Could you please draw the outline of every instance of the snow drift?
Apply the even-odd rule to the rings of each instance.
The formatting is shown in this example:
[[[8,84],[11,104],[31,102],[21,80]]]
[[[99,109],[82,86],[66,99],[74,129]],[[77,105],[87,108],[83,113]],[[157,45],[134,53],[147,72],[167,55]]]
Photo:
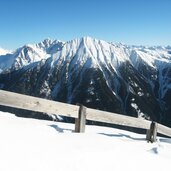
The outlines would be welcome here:
[[[73,133],[74,125],[70,124],[30,119],[19,118],[12,114],[0,112],[0,166],[0,170],[5,171],[38,171],[45,171],[49,170],[54,171],[58,170],[65,171],[71,170],[76,171],[93,171],[97,170],[102,171],[109,170],[107,171],[117,170],[121,171],[130,170],[134,171],[139,170],[147,170],[152,169],[156,171],[166,170],[170,168],[171,150],[171,140],[166,138],[158,137],[158,141],[152,144],[145,141],[145,135],[136,134],[131,132],[110,128],[94,126],[87,126],[85,134],[77,133]]]

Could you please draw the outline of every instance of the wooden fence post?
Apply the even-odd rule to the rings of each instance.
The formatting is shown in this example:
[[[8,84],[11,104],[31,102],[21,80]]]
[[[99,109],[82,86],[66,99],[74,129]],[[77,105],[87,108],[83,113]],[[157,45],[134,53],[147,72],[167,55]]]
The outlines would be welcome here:
[[[84,133],[85,131],[86,117],[86,107],[82,105],[80,105],[78,114],[78,118],[75,119],[75,132],[80,133]]]
[[[151,126],[150,124],[150,129],[147,130],[146,138],[147,142],[151,142],[152,143],[157,141],[157,123],[152,121]]]

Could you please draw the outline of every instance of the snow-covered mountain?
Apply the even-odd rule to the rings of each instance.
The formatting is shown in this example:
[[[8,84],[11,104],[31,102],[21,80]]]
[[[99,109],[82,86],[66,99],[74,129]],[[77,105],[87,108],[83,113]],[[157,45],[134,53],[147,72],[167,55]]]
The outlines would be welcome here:
[[[47,39],[45,39],[45,40],[37,44],[30,45],[30,44],[24,46],[17,49],[12,53],[5,53],[5,51],[0,52],[0,72],[9,72],[13,70],[17,70],[23,67],[36,62],[46,59],[52,55],[54,53],[61,49],[64,43],[60,41],[56,40],[54,41]]]
[[[46,54],[45,56],[41,55],[41,59],[47,59],[45,60],[33,60],[37,62],[33,66],[33,61],[27,62],[27,67],[14,67],[11,72],[0,74],[0,87],[7,90],[28,94],[51,99],[74,104],[81,103],[88,107],[96,108],[109,111],[138,117],[142,117],[160,122],[165,124],[171,127],[171,74],[171,46],[163,47],[129,46],[121,44],[110,43],[100,40],[94,39],[90,37],[84,37],[79,39],[75,39],[64,43],[57,41],[46,40],[36,45],[28,45],[31,47],[37,48]],[[37,59],[35,54],[30,52],[33,50],[28,49],[26,53],[31,53],[33,58]],[[24,59],[18,55],[18,59]],[[23,68],[19,70],[18,68]]]

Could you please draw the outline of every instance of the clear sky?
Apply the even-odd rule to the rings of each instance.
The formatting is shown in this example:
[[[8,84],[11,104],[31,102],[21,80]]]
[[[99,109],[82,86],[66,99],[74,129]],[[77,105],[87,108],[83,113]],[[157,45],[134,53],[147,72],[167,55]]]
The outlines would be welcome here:
[[[64,41],[79,37],[88,36],[108,41],[121,42],[128,44],[145,45],[171,45],[171,0],[0,0],[0,47],[9,49],[13,49],[28,43],[36,43],[46,38],[59,39]]]

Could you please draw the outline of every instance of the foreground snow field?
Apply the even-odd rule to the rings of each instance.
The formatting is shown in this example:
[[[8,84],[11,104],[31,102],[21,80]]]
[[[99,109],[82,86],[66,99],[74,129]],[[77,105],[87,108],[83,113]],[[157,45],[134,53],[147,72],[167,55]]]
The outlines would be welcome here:
[[[72,132],[74,129],[74,125],[70,124],[38,120],[33,119],[19,118],[12,114],[0,112],[0,171],[75,171],[114,171],[112,170],[120,171],[131,170],[129,171],[140,170],[147,170],[151,169],[157,171],[166,170],[170,170],[171,154],[171,139],[159,137],[157,142],[152,144],[145,141],[145,135],[136,134],[131,132],[110,128],[95,126],[86,126],[86,133],[82,134]]]

